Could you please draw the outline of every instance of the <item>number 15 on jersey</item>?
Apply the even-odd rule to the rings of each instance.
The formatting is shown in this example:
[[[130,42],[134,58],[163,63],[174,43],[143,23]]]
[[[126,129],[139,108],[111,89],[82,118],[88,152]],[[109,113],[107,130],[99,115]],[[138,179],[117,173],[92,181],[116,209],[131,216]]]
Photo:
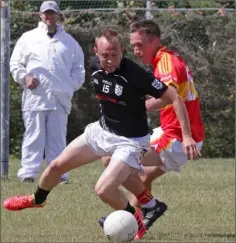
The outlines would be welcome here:
[[[109,93],[110,89],[110,86],[107,84],[103,84],[102,92],[107,93]]]

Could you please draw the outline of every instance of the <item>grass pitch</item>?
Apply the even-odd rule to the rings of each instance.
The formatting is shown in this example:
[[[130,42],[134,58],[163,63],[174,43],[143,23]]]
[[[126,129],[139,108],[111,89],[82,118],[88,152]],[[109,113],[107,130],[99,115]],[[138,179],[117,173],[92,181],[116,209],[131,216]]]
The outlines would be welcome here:
[[[203,159],[196,162],[189,162],[180,174],[173,173],[169,173],[163,176],[156,181],[153,188],[153,194],[158,198],[166,202],[169,208],[165,216],[161,217],[145,236],[142,242],[235,242],[235,161],[232,159]],[[70,184],[66,185],[58,185],[51,193],[48,199],[47,205],[42,209],[30,209],[17,212],[10,212],[2,208],[1,213],[1,242],[86,242],[107,242],[102,230],[97,224],[97,220],[100,216],[105,215],[112,211],[109,207],[99,200],[94,192],[94,187],[95,183],[103,169],[100,163],[98,162],[70,172]],[[38,183],[30,184],[21,184],[15,176],[20,165],[20,161],[12,159],[9,168],[10,172],[9,177],[9,181],[1,182],[1,202],[8,197],[15,195],[33,193]]]

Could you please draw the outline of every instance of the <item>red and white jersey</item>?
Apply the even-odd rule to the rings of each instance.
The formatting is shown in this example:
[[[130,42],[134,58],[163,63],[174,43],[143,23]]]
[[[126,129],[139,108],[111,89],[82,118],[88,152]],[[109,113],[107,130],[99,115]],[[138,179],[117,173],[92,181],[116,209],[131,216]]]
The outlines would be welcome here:
[[[187,109],[190,122],[193,139],[197,142],[204,141],[204,126],[201,118],[200,109],[199,99],[198,94],[194,86],[192,74],[182,57],[175,52],[170,50],[163,46],[157,53],[152,62],[153,73],[155,77],[163,82],[167,85],[171,85],[175,87],[178,93],[183,99],[185,103]],[[168,138],[175,138],[182,142],[182,134],[180,126],[174,110],[173,105],[168,105],[160,110],[160,119],[161,127],[166,137],[164,140],[169,140]],[[159,144],[160,147],[166,147],[167,144]],[[165,143],[168,141],[162,141]]]

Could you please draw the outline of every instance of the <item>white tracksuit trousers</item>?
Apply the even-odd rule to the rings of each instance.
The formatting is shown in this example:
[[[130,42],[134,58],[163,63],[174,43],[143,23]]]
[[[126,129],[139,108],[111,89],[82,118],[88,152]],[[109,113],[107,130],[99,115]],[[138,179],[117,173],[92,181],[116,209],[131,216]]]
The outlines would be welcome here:
[[[22,113],[25,129],[22,144],[22,150],[21,167],[18,172],[18,177],[22,180],[27,177],[35,178],[40,171],[44,157],[48,165],[53,160],[63,151],[66,146],[67,123],[68,119],[68,115],[62,106],[58,105],[57,110],[37,111],[25,111]],[[64,179],[68,179],[68,172],[61,177]]]

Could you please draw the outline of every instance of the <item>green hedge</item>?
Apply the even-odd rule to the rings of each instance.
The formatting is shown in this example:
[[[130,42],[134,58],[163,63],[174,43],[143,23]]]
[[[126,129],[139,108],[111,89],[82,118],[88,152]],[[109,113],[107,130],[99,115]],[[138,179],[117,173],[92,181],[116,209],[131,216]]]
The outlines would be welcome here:
[[[177,17],[172,17],[167,14],[156,13],[153,18],[160,24],[163,34],[163,42],[173,49],[177,50],[187,61],[190,67],[193,71],[195,83],[200,96],[202,115],[206,129],[206,140],[205,140],[202,153],[203,157],[233,157],[235,153],[235,148],[234,141],[235,135],[234,126],[235,122],[234,109],[235,51],[235,29],[234,16],[228,15],[223,17],[211,16],[204,17],[192,15],[181,15]],[[90,59],[93,54],[93,41],[94,37],[98,31],[107,26],[112,26],[119,30],[123,35],[126,46],[126,54],[133,59],[133,56],[128,42],[129,24],[132,19],[143,17],[144,12],[136,11],[114,13],[106,12],[108,13],[85,12],[80,11],[71,13],[68,12],[64,14],[64,25],[66,30],[76,38],[84,50],[86,62],[86,81],[83,87],[74,95],[72,111],[69,117],[68,132],[68,142],[75,138],[77,135],[82,133],[86,125],[99,117],[99,109],[97,101],[94,95],[90,84],[89,63]],[[11,108],[10,131],[10,152],[16,156],[20,156],[20,147],[23,130],[23,126],[20,109],[21,101],[21,89],[13,82],[11,82]],[[33,28],[37,25],[38,15],[29,14],[22,17],[22,14],[13,12],[11,29],[12,35],[12,46],[23,32]],[[150,114],[152,128],[158,124],[158,115]]]

